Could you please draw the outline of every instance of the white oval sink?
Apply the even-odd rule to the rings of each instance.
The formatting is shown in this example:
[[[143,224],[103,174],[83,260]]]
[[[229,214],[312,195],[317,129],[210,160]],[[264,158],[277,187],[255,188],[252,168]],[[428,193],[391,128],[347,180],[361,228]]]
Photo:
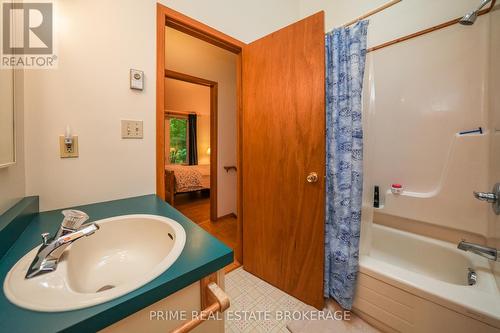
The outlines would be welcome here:
[[[184,248],[186,237],[185,230],[178,222],[165,217],[153,215],[126,215],[95,221],[101,228],[92,235],[78,240],[66,249],[55,271],[34,277],[30,279],[25,279],[26,273],[38,250],[39,245],[21,258],[8,273],[4,282],[4,292],[9,301],[21,307],[36,311],[53,312],[80,309],[109,301],[137,289],[160,275],[176,261]]]

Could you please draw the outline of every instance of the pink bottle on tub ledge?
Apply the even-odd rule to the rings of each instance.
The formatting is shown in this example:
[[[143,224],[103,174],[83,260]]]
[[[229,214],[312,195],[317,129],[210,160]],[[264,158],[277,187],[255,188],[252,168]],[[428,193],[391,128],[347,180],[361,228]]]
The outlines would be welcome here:
[[[401,184],[396,183],[391,185],[391,192],[396,195],[398,195],[402,193],[403,192],[403,188]]]

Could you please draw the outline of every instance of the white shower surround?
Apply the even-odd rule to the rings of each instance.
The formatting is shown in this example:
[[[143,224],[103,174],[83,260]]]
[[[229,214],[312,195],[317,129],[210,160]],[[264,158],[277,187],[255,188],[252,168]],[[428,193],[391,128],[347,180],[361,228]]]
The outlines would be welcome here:
[[[488,176],[489,138],[491,134],[488,125],[488,84],[489,16],[484,16],[469,28],[457,25],[368,54],[366,75],[370,78],[364,90],[365,104],[364,116],[368,118],[366,151],[371,155],[365,160],[370,169],[370,179],[365,190],[373,194],[373,185],[380,185],[383,206],[379,213],[392,215],[486,236],[488,231],[487,218],[489,208],[472,197],[472,190],[489,190]],[[401,183],[405,192],[401,195],[394,195],[389,191],[392,183]],[[483,127],[484,133],[460,136],[457,132],[474,129]],[[401,59],[415,59],[410,62]]]

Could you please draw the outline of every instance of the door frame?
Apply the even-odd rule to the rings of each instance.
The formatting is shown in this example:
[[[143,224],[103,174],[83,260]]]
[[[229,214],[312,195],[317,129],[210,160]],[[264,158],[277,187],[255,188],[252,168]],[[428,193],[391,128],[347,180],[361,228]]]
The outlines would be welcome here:
[[[164,129],[165,91],[165,27],[170,27],[202,40],[211,44],[227,50],[237,55],[236,83],[237,85],[237,107],[236,111],[237,125],[237,246],[234,252],[236,260],[243,265],[242,246],[243,241],[242,232],[242,195],[243,191],[242,186],[242,110],[242,61],[244,50],[246,44],[187,16],[161,4],[157,3],[157,20],[156,24],[157,30],[156,56],[157,60],[156,73],[156,194],[165,201],[165,133]]]
[[[175,79],[176,80],[203,86],[210,88],[210,166],[210,218],[213,222],[217,220],[217,195],[218,163],[218,86],[217,82],[166,69],[165,72],[165,78]]]

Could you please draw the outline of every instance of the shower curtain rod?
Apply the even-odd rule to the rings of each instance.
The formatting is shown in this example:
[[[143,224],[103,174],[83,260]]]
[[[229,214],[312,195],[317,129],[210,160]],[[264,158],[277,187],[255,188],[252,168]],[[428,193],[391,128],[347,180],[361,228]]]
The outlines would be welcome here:
[[[392,0],[383,5],[372,10],[360,16],[355,19],[344,24],[343,27],[347,27],[360,21],[371,16],[388,8],[402,1],[403,0]]]
[[[372,47],[367,49],[367,53],[381,49],[402,42],[427,34],[431,32],[436,31],[455,24],[459,22],[461,17],[440,24],[405,36],[401,37],[395,39]],[[371,16],[388,8],[402,1],[403,0],[392,0],[381,6],[374,9],[359,17],[344,24],[343,27],[347,27],[360,21]],[[496,3],[496,0],[492,0],[491,4],[489,7],[478,12],[478,16],[480,16],[488,13],[492,10]]]
[[[367,49],[367,53],[381,49],[402,42],[427,34],[431,32],[439,30],[452,25],[456,24],[460,21],[462,17],[460,17],[429,28],[401,37],[395,39],[378,45]],[[493,8],[495,6],[496,0],[492,0],[490,7],[489,7],[478,12],[478,16],[480,16],[489,13]]]

